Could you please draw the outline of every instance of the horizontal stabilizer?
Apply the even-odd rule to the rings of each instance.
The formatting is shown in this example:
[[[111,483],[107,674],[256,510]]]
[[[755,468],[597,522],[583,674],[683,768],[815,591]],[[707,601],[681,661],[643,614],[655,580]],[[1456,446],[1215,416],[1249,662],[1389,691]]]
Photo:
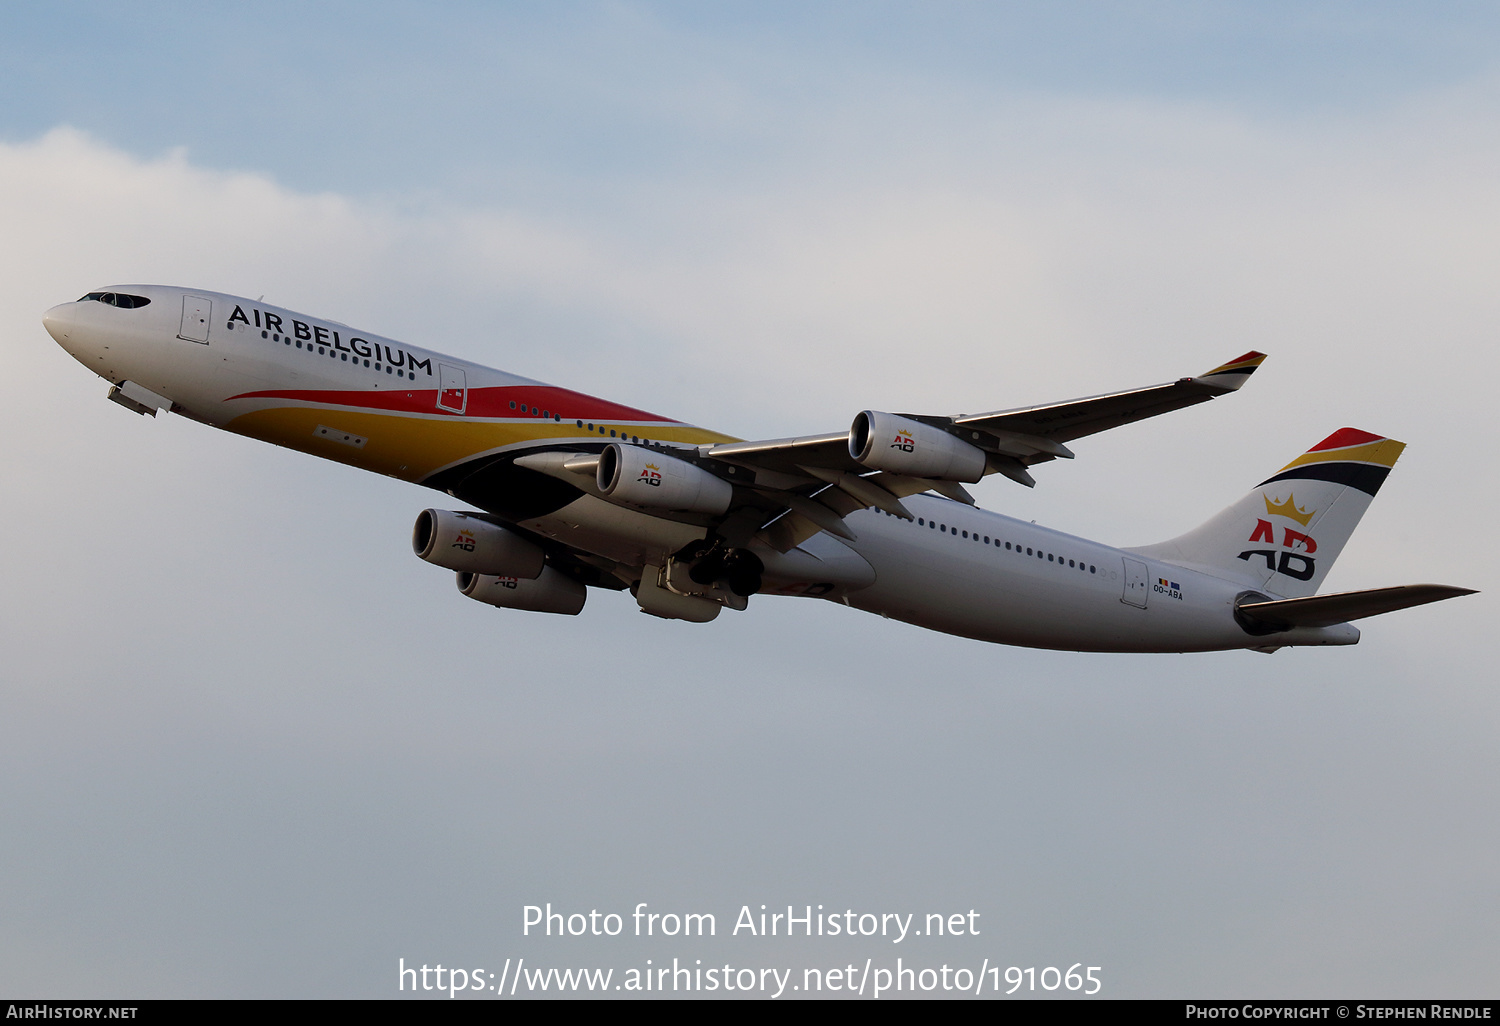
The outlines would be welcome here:
[[[1242,603],[1236,606],[1236,617],[1251,621],[1256,626],[1273,632],[1300,627],[1321,628],[1418,605],[1475,593],[1472,589],[1430,584],[1418,584],[1307,597]]]

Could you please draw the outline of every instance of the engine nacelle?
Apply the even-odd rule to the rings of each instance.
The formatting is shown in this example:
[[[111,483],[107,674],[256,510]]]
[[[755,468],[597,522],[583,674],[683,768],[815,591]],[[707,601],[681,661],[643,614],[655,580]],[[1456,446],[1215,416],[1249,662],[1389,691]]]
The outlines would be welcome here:
[[[617,501],[643,507],[720,514],[728,509],[732,496],[732,486],[726,481],[688,462],[637,446],[612,443],[602,451],[597,470],[596,484],[603,494]]]
[[[892,414],[874,411],[863,411],[854,419],[849,436],[849,453],[856,462],[871,469],[913,476],[963,482],[977,482],[982,478],[986,465],[986,452],[939,428]]]
[[[461,572],[457,573],[457,585],[464,595],[493,606],[577,616],[586,602],[586,589],[584,585],[550,567],[545,567],[535,579]]]
[[[422,559],[451,570],[462,572],[528,579],[536,579],[544,567],[544,552],[540,547],[516,533],[475,516],[451,511],[428,509],[420,513],[414,526],[412,542],[415,553]]]

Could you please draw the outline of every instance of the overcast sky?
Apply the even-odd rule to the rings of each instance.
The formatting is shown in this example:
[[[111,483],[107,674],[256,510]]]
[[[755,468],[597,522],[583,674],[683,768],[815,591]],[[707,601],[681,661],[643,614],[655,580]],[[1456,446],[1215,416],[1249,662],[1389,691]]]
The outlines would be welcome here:
[[[1500,945],[1500,727],[1489,593],[1364,621],[1357,648],[1174,656],[1047,654],[950,638],[820,602],[762,597],[706,626],[643,617],[628,596],[595,592],[577,619],[497,610],[459,596],[450,575],[410,555],[411,520],[443,496],[165,416],[132,416],[41,330],[45,308],[112,282],[172,283],[247,295],[750,438],[842,429],[859,409],[975,412],[1172,380],[1257,348],[1271,358],[1238,395],[1077,443],[1077,461],[1041,467],[1034,492],[994,478],[975,488],[983,506],[1117,545],[1156,542],[1197,524],[1335,428],[1356,425],[1410,445],[1326,584],[1328,591],[1430,581],[1487,589],[1494,574],[1496,333],[1500,326],[1500,14],[1483,4],[537,4],[189,6],[61,3],[0,8],[0,338],[9,371],[0,459],[0,992],[12,996],[396,996],[397,964],[644,967],[645,959],[797,969],[847,964],[1100,966],[1109,997],[1492,996]],[[741,905],[906,913],[979,911],[980,937],[781,941],[728,935]],[[523,905],[715,913],[719,936],[704,941],[521,937]]]

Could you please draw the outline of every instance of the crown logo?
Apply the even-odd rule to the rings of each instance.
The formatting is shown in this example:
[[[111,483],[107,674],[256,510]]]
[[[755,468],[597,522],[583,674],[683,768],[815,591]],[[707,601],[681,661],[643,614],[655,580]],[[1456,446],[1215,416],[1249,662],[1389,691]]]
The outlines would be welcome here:
[[[1317,510],[1299,510],[1296,506],[1294,496],[1289,493],[1287,501],[1273,504],[1269,496],[1263,496],[1268,514],[1285,516],[1295,520],[1305,527],[1315,514]]]

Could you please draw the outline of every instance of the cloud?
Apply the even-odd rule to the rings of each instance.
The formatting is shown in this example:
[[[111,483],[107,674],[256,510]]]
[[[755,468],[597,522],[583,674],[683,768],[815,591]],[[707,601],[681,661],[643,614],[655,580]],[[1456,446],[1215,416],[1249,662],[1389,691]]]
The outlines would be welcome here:
[[[859,408],[991,409],[1164,380],[1258,347],[1273,357],[1241,395],[1080,444],[1077,464],[1046,466],[1036,493],[987,483],[985,504],[1121,544],[1168,536],[1206,516],[1332,428],[1353,422],[1412,444],[1336,571],[1338,587],[1493,577],[1487,515],[1496,498],[1487,387],[1494,374],[1493,124],[1483,83],[1358,122],[1278,125],[1193,105],[1013,100],[954,136],[871,115],[790,161],[697,181],[605,183],[575,210],[518,201],[301,193],[264,174],[215,171],[179,152],[143,159],[64,128],[0,150],[0,337],[12,376],[3,408],[5,565],[0,811],[4,811],[1,979],[26,992],[384,995],[396,957],[492,964],[516,948],[519,905],[544,899],[608,908],[640,900],[732,912],[746,901],[981,906],[997,922],[995,948],[943,948],[955,957],[1104,959],[1112,994],[1326,992],[1327,988],[1469,993],[1495,956],[1489,921],[1464,911],[1491,871],[1494,764],[1486,596],[1371,620],[1353,651],[1121,659],[1010,650],[941,637],[823,604],[764,600],[703,630],[641,617],[622,596],[594,595],[581,619],[522,617],[480,607],[403,550],[412,514],[440,497],[164,416],[152,422],[123,412],[39,328],[45,307],[112,281],[168,281],[258,296],[545,379],[759,436],[840,427]]]

